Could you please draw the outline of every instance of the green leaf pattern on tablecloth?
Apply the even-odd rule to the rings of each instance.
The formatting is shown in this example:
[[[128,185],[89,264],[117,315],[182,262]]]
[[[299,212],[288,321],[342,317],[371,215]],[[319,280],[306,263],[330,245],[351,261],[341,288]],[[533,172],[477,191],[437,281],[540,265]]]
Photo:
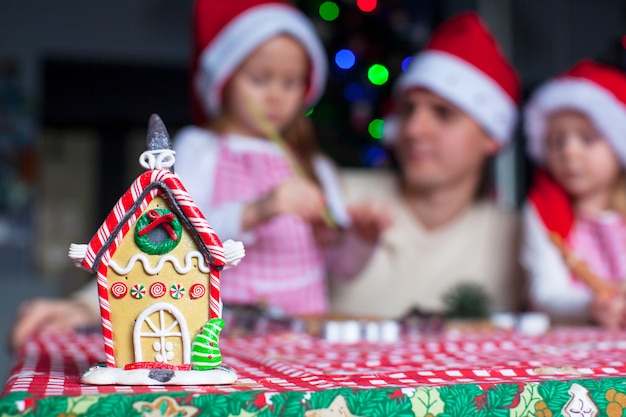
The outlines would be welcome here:
[[[54,397],[42,398],[38,403],[36,411],[36,415],[47,416],[57,416],[62,414],[66,414],[68,408],[68,404],[67,397],[62,397],[58,399]]]
[[[362,417],[468,417],[472,416],[495,417],[555,417],[561,415],[563,408],[573,396],[569,393],[575,383],[587,391],[590,399],[600,412],[599,416],[617,417],[625,415],[626,401],[626,377],[561,381],[543,381],[539,383],[479,385],[475,384],[460,384],[441,387],[422,387],[400,389],[387,387],[375,389],[353,389],[343,388],[309,393],[297,392],[266,393],[262,391],[237,392],[229,394],[208,394],[180,392],[129,395],[119,394],[67,397],[32,398],[26,393],[12,393],[0,398],[0,416],[40,416],[65,417],[69,416],[112,417],[141,416],[143,413],[135,409],[134,405],[156,404],[160,397],[170,397],[184,410],[199,409],[197,417],[267,417],[317,415],[331,415],[329,407],[339,396],[352,415]],[[151,415],[160,411],[152,408]]]
[[[274,415],[287,416],[299,416],[304,415],[305,410],[304,397],[304,392],[286,392],[271,396],[271,401]]]
[[[29,399],[30,394],[25,392],[17,392],[15,393],[11,393],[1,398],[0,405],[0,416],[16,416],[20,414],[18,407],[18,402],[22,402]],[[30,411],[31,409],[29,408],[25,410],[25,413]]]
[[[129,397],[122,395],[111,395],[107,396],[104,396],[90,407],[85,415],[96,417],[113,417],[136,416],[140,415],[132,406],[134,402],[143,399],[146,395]]]
[[[228,414],[229,404],[230,401],[227,395],[201,395],[192,399],[192,404],[200,409],[201,411],[198,417],[223,417]]]
[[[570,394],[568,393],[571,383],[564,383],[560,381],[545,381],[538,389],[539,394],[543,400],[536,404],[542,407],[544,402],[546,407],[549,412],[538,413],[536,417],[547,417],[558,416],[564,406],[570,399]],[[546,408],[540,408],[538,411],[542,411]]]
[[[447,386],[439,388],[440,397],[444,403],[444,412],[439,416],[444,417],[473,417],[476,413],[475,399],[482,394],[482,391],[478,385],[470,384],[461,384],[457,385]]]
[[[332,402],[339,393],[335,390],[329,390],[327,391],[322,391],[312,392],[308,398],[307,404],[308,402],[309,409],[314,410],[318,409],[327,408]]]
[[[523,390],[523,385],[519,384],[501,384],[490,386],[484,389],[483,393],[474,400],[477,410],[476,415],[479,417],[508,417],[510,414],[510,409],[515,407],[519,399],[519,395]]]

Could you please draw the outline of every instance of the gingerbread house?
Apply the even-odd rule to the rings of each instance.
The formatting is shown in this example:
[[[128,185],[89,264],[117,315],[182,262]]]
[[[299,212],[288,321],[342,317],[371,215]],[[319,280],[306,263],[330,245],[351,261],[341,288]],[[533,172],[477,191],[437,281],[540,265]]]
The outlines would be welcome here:
[[[238,242],[229,241],[223,245],[173,171],[175,155],[164,125],[158,116],[152,115],[149,125],[146,151],[141,155],[140,162],[146,169],[122,196],[87,246],[73,244],[70,248],[70,256],[78,266],[96,272],[107,366],[91,369],[101,376],[94,381],[90,376],[86,382],[97,383],[140,383],[127,380],[136,371],[149,370],[152,376],[143,383],[185,383],[179,375],[206,371],[222,367],[217,338],[224,323],[221,318],[220,271],[225,267],[236,264],[244,255],[243,246]],[[155,369],[167,372],[167,381],[154,381]],[[206,374],[194,376],[189,383],[207,383]],[[165,379],[161,371],[156,379]],[[225,383],[224,378],[218,378],[219,383]]]

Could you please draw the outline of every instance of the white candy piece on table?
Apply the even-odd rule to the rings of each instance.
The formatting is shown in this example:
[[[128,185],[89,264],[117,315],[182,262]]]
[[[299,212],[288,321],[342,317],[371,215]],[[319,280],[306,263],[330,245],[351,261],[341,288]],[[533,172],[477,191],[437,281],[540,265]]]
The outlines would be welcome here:
[[[550,327],[550,320],[547,314],[538,312],[528,312],[520,315],[518,323],[518,330],[522,333],[532,336],[537,336],[546,333]]]
[[[400,326],[398,322],[391,320],[387,320],[381,323],[381,341],[388,343],[393,343],[398,341],[400,337]]]

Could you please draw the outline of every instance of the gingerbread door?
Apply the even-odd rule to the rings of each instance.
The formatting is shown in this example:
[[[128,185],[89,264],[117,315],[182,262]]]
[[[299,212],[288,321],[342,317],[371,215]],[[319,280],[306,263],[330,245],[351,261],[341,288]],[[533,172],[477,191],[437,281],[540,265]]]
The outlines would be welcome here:
[[[166,363],[174,365],[190,364],[190,338],[187,323],[183,314],[173,304],[162,302],[152,305],[143,310],[137,318],[133,331],[133,342],[135,362],[140,362],[144,361]]]

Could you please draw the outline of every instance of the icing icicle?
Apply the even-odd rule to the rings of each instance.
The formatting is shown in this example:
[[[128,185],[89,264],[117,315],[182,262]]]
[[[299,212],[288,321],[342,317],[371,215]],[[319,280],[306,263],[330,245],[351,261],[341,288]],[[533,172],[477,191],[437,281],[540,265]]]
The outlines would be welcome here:
[[[215,368],[222,364],[222,358],[218,343],[219,334],[225,324],[224,320],[220,318],[213,318],[206,323],[195,337],[193,341],[191,350],[192,352],[191,364],[193,370],[207,370]]]

